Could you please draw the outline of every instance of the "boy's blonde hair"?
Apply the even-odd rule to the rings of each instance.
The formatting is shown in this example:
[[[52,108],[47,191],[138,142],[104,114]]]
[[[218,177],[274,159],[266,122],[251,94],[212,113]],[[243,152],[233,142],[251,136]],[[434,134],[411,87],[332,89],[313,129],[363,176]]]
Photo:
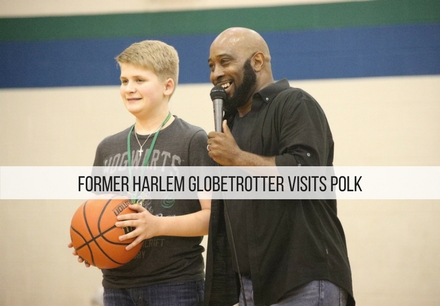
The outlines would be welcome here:
[[[161,41],[155,40],[147,40],[135,43],[134,43],[127,48],[120,54],[116,58],[117,62],[120,64],[126,63],[145,68],[154,72],[161,80],[165,80],[168,78],[172,78],[176,87],[178,82],[179,68],[179,59],[178,54],[175,48]]]

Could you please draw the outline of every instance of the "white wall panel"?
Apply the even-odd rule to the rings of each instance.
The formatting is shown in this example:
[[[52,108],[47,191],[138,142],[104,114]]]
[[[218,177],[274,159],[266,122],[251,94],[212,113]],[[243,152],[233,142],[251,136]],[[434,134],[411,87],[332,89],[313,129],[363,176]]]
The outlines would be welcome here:
[[[81,15],[143,12],[166,11],[229,8],[287,5],[308,4],[333,3],[338,2],[349,2],[349,0],[246,0],[239,1],[229,0],[218,1],[214,0],[127,0],[123,1],[115,0],[108,0],[104,1],[96,0],[80,0],[68,1],[46,0],[33,1],[33,0],[6,0],[0,2],[0,17],[39,16]],[[351,2],[364,0],[352,0]]]
[[[326,112],[336,143],[335,166],[387,166],[440,166],[440,76],[423,76],[418,77],[378,78],[302,81],[290,81],[293,86],[303,88],[317,99]],[[438,282],[440,249],[438,245],[440,230],[438,225],[440,201],[339,201],[339,214],[345,228],[353,272],[355,293],[359,305],[436,305],[440,300],[440,295],[435,287]],[[91,165],[97,143],[106,136],[119,131],[133,123],[133,119],[120,100],[118,86],[48,89],[0,90],[0,165],[67,165]],[[96,269],[86,269],[77,264],[67,247],[70,219],[79,203],[72,201],[4,201],[0,202],[4,218],[0,225],[0,238],[2,249],[0,260],[0,274],[3,280],[0,284],[0,305],[11,306],[38,305],[87,305],[100,284],[100,272]],[[209,131],[213,129],[212,106],[209,95],[212,84],[179,85],[170,105],[172,112],[180,117]]]

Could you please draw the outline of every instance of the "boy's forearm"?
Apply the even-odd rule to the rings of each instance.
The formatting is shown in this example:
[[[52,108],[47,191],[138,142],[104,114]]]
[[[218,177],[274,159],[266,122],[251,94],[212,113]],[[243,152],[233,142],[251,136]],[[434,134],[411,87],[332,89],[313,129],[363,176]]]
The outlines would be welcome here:
[[[178,216],[156,217],[161,219],[157,222],[158,227],[157,231],[159,236],[169,236],[190,237],[203,236],[208,234],[209,221],[210,215],[210,209],[203,209],[197,212],[185,215]]]

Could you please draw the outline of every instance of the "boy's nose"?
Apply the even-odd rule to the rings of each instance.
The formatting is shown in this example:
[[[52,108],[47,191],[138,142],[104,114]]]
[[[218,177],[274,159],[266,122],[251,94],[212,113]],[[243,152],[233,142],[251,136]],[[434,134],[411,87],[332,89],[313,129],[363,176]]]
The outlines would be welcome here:
[[[136,88],[132,82],[128,82],[127,86],[125,87],[125,91],[128,92],[135,92],[136,90]]]

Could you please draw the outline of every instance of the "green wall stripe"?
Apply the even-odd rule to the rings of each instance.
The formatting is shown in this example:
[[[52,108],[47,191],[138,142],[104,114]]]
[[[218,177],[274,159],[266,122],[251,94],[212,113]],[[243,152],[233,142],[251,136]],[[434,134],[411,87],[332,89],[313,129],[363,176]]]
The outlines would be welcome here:
[[[349,2],[320,4],[232,9],[204,10],[169,12],[100,15],[18,18],[0,18],[0,41],[24,41],[72,39],[81,38],[105,38],[128,37],[174,35],[191,35],[217,33],[230,26],[243,26],[252,28],[258,31],[274,31],[373,26],[440,22],[440,0],[385,0],[381,1]]]

